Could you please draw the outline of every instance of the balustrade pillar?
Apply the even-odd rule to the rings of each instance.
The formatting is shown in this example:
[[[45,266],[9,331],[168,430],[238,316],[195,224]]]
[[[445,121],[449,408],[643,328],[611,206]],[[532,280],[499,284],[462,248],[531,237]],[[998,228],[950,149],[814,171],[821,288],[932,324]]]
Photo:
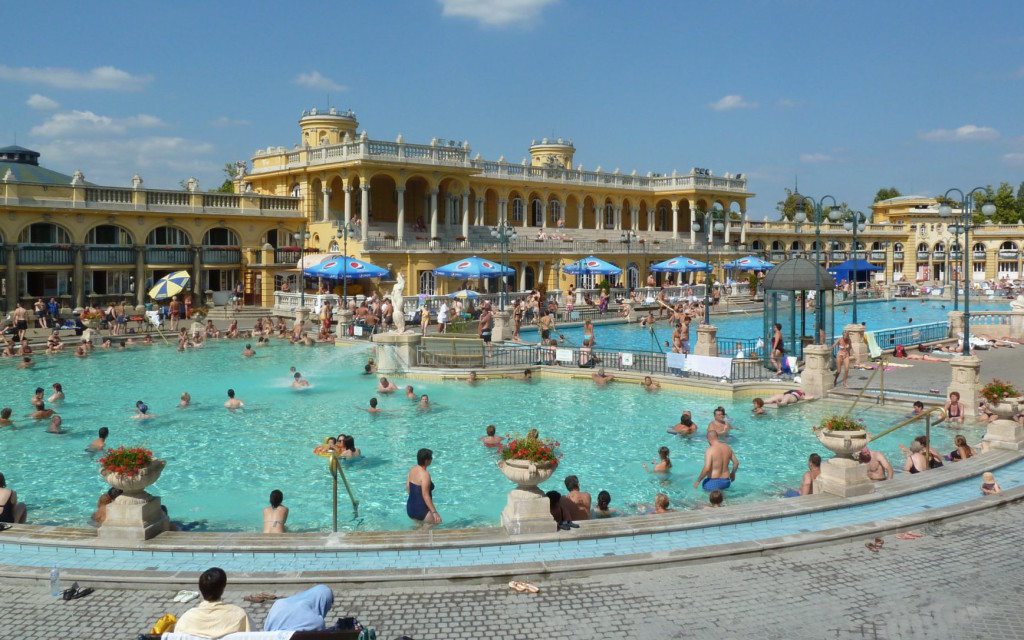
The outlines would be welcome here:
[[[690,241],[691,245],[696,244],[696,231],[695,226],[696,224],[697,212],[696,208],[691,206],[689,210],[690,216]]]
[[[136,305],[142,305],[145,303],[146,292],[145,281],[145,245],[139,245],[134,247],[135,255],[135,289]]]
[[[438,190],[435,189],[430,192],[430,242],[433,243],[438,234]]]
[[[360,186],[362,190],[361,205],[361,233],[360,237],[361,241],[365,241],[368,236],[369,226],[369,222],[370,186],[368,181],[362,180]]]
[[[398,243],[402,243],[404,239],[405,213],[405,187],[400,187],[396,189],[397,209],[397,219],[396,238]]]
[[[353,188],[349,185],[344,186],[344,223],[346,226],[350,224],[351,219],[352,201],[352,196]]]
[[[470,225],[469,216],[470,215],[469,208],[469,197],[468,192],[462,195],[462,232],[461,234],[465,239],[468,244],[469,232],[469,223]]]
[[[678,239],[679,224],[679,208],[677,204],[673,203],[672,208],[672,239]]]

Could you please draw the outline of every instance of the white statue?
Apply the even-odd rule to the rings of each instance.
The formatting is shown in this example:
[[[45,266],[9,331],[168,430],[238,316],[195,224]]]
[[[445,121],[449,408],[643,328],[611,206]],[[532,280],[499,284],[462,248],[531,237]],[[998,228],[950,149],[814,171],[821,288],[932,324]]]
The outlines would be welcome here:
[[[1010,309],[1013,311],[1024,311],[1024,294],[1016,296],[1018,297],[1010,302]]]
[[[393,307],[392,316],[394,324],[394,333],[404,333],[405,329],[405,321],[403,305],[403,295],[405,283],[403,274],[400,271],[391,293],[391,300]]]

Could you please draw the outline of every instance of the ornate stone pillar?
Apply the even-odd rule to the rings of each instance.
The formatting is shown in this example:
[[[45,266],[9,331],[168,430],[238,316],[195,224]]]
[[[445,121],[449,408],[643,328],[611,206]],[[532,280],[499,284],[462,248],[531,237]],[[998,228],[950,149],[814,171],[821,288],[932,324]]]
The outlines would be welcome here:
[[[462,195],[462,224],[461,235],[467,240],[464,242],[468,242],[469,234],[469,223],[470,225],[469,216],[470,215],[469,208],[469,197],[467,192]]]
[[[438,189],[430,190],[430,242],[434,241],[438,234]]]
[[[852,364],[865,364],[870,360],[870,356],[865,338],[865,327],[860,324],[849,324],[844,327],[843,331],[848,334],[851,342],[851,352],[850,359]]]
[[[951,371],[951,382],[947,389],[947,397],[950,392],[957,391],[960,395],[960,399],[963,404],[966,417],[972,417],[977,414],[978,400],[978,390],[980,386],[980,379],[981,359],[973,355],[967,356],[959,355],[950,359]]]
[[[518,291],[525,291],[526,287],[526,268],[527,264],[525,261],[521,261],[519,271],[519,282]]]
[[[369,208],[370,200],[370,184],[366,181],[361,181],[360,186],[362,190],[361,205],[361,233],[360,238],[363,242],[368,237],[370,212]]]
[[[604,208],[603,205],[600,206],[595,203],[594,208],[594,230],[602,229],[603,227]]]
[[[689,210],[690,216],[690,241],[691,245],[696,244],[696,228],[695,230],[697,211],[695,207],[691,206]]]
[[[725,212],[725,222],[724,241],[725,245],[728,245],[730,241],[732,228],[731,211],[727,210]]]
[[[540,200],[541,227],[546,229],[547,225],[547,212],[548,204],[546,200]]]
[[[616,205],[614,208],[614,229],[621,231],[622,229],[622,209],[621,205]]]
[[[631,209],[631,219],[630,228],[635,232],[639,231],[639,206],[632,206]]]
[[[672,239],[678,239],[679,223],[679,208],[677,203],[673,202],[671,210],[672,212]]]
[[[202,280],[201,276],[202,272],[202,246],[192,246],[193,258],[193,265],[192,282],[193,292],[197,294],[200,302],[206,302],[205,292],[201,290],[201,286]],[[299,243],[305,243],[305,239],[300,239]]]
[[[963,336],[964,330],[964,313],[961,311],[948,311],[948,323],[949,327],[948,338],[957,339]]]
[[[329,210],[331,190],[325,187],[323,190],[323,204],[322,221],[329,221]]]
[[[134,247],[135,253],[135,289],[136,305],[143,305],[145,302],[146,295],[145,278],[145,253],[146,249],[144,245],[138,245]],[[202,298],[197,296],[197,300]]]
[[[13,311],[18,301],[18,294],[20,283],[17,258],[18,249],[16,244],[10,243],[6,245],[6,277],[7,281],[6,302],[8,311]]]
[[[815,398],[823,398],[834,385],[834,376],[828,368],[831,350],[827,345],[808,345],[804,350],[804,363],[801,381],[804,391]]]
[[[993,405],[989,405],[991,409],[999,418],[989,423],[983,441],[983,446],[986,445],[990,448],[1003,449],[1018,451],[1024,450],[1024,427],[1012,418],[1020,411],[1020,401],[1008,399],[1003,402]]]
[[[346,226],[350,224],[352,207],[352,195],[353,189],[351,185],[346,184],[344,187],[344,222]]]
[[[72,304],[73,308],[80,308],[84,306],[84,245],[75,245],[72,247],[73,255],[73,289]]]
[[[584,211],[585,207],[582,202],[578,202],[577,207],[577,216],[578,218],[577,223],[578,229],[582,230],[584,227]]]
[[[545,272],[546,266],[546,262],[541,260],[538,264],[537,278],[536,279],[537,284],[543,284],[545,280],[544,279]]]
[[[741,207],[740,235],[740,244],[746,245],[747,218],[746,214],[745,205]]]
[[[698,355],[716,357],[718,356],[717,337],[717,326],[707,324],[698,326],[697,333],[697,341],[694,351],[694,355]]]
[[[481,197],[477,197],[475,201],[476,202],[475,209],[475,225],[481,226],[486,224],[486,206],[485,199]]]
[[[508,206],[508,199],[498,199],[498,210],[497,214],[499,223],[503,221],[507,224],[508,220],[507,208]]]
[[[402,243],[404,240],[405,214],[405,186],[396,188],[397,212],[396,238],[398,243]]]

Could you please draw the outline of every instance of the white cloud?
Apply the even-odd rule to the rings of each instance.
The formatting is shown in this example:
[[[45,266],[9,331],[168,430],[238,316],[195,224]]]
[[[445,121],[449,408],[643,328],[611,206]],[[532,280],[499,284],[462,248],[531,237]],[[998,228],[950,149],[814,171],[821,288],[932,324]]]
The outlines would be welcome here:
[[[317,70],[307,73],[301,73],[294,79],[294,83],[301,86],[312,89],[328,91],[343,91],[348,88],[338,83],[331,79],[324,76]]]
[[[804,153],[800,155],[800,161],[804,163],[824,163],[833,161],[835,158],[831,155],[823,153]]]
[[[954,129],[937,129],[919,134],[920,138],[927,141],[944,142],[975,141],[993,140],[999,138],[999,132],[993,128],[984,126],[977,126],[972,124],[968,124]]]
[[[1013,165],[1024,165],[1024,152],[1011,152],[1003,155],[1003,161],[1008,164]]]
[[[87,143],[76,137],[60,137],[35,146],[47,166],[61,169],[68,173],[75,169],[83,170],[88,181],[96,183],[115,186],[128,184],[131,175],[137,171],[144,179],[147,187],[177,188],[177,181],[195,174],[208,186],[218,177],[221,167],[207,157],[215,150],[213,144],[171,136],[143,136],[130,138],[91,140]]]
[[[778,100],[776,104],[781,108],[792,108],[797,106],[801,103],[799,101],[786,98]]]
[[[746,102],[741,95],[731,94],[723,97],[717,101],[708,105],[712,109],[718,111],[724,111],[745,108],[756,108],[757,102]]]
[[[536,22],[544,8],[553,3],[557,0],[438,0],[442,7],[442,16],[464,18],[478,21],[481,25],[491,27],[527,26]]]
[[[252,123],[248,120],[242,119],[234,119],[226,116],[222,116],[217,118],[209,123],[213,126],[218,127],[243,126],[247,126]]]
[[[153,79],[151,75],[134,75],[111,66],[97,67],[85,72],[67,68],[45,67],[12,67],[0,64],[0,80],[33,84],[41,84],[63,89],[139,91]]]
[[[26,101],[26,105],[33,109],[42,110],[53,110],[59,108],[59,103],[51,98],[38,94],[32,94]]]
[[[144,114],[123,118],[114,118],[97,114],[91,111],[84,111],[75,110],[68,112],[56,113],[41,124],[30,129],[32,134],[53,138],[60,136],[121,135],[127,133],[129,129],[164,127],[165,123],[159,118],[155,116]]]

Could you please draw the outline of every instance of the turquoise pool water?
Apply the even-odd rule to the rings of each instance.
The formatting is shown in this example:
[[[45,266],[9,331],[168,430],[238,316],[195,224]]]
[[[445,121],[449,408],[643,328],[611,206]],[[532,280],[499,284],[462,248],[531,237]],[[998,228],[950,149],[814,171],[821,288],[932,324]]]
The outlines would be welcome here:
[[[239,355],[243,345],[232,341],[181,354],[168,347],[138,347],[127,352],[97,353],[88,359],[40,356],[37,369],[17,370],[4,361],[0,405],[15,408],[16,428],[0,428],[0,471],[26,504],[33,523],[84,526],[106,484],[99,478],[95,457],[82,452],[101,425],[111,429],[110,445],[144,445],[169,462],[153,493],[160,495],[175,521],[205,521],[207,530],[258,530],[270,490],[284,491],[291,530],[330,530],[330,479],[325,462],[310,451],[325,436],[342,432],[354,435],[366,458],[347,464],[349,477],[362,505],[357,519],[341,492],[340,526],[345,529],[405,529],[411,526],[405,514],[404,478],[420,446],[434,449],[435,500],[447,527],[495,526],[511,485],[496,469],[494,452],[478,443],[487,423],[496,424],[500,433],[523,432],[533,427],[561,442],[564,455],[559,470],[542,488],[561,489],[564,476],[575,473],[586,491],[610,490],[613,507],[629,513],[650,502],[658,491],[667,493],[676,506],[686,508],[706,498],[691,486],[702,464],[704,438],[682,438],[664,433],[689,408],[703,430],[715,405],[724,404],[737,425],[731,441],[742,464],[737,482],[727,495],[730,501],[772,499],[799,482],[809,452],[827,453],[811,434],[810,424],[835,407],[818,402],[781,409],[764,418],[751,418],[748,401],[732,402],[669,390],[648,394],[635,385],[615,384],[601,390],[582,380],[488,381],[473,388],[458,382],[395,381],[429,395],[437,407],[423,414],[401,394],[381,399],[385,414],[375,417],[357,409],[374,395],[376,378],[360,375],[368,350],[325,347],[311,348],[273,345],[247,361]],[[68,397],[59,407],[67,435],[45,434],[45,424],[25,419],[34,387],[62,382]],[[674,467],[669,478],[656,477],[642,470],[663,444],[671,448]],[[855,410],[873,430],[894,420],[888,410]],[[903,461],[896,447],[918,433],[880,440],[880,447],[897,466]],[[288,367],[295,366],[314,384],[308,391],[290,389]],[[244,410],[233,414],[222,408],[228,386],[247,404]],[[135,400],[147,401],[156,418],[142,422],[131,419]],[[952,433],[939,427],[933,437],[941,451],[951,449]],[[178,395],[190,391],[196,406],[177,410]],[[981,430],[967,430],[974,439]]]
[[[870,331],[907,326],[911,324],[918,325],[947,320],[952,302],[922,299],[897,299],[890,301],[875,301],[858,304],[858,322],[863,322]],[[671,331],[665,319],[654,325],[654,332],[657,342],[652,342],[651,331],[637,324],[629,325],[623,324],[597,327],[595,335],[599,348],[647,351],[659,351],[658,344],[663,351],[665,341],[671,340]],[[718,329],[717,335],[720,340],[726,338],[738,339],[755,338],[763,335],[763,321],[760,313],[753,314],[740,313],[713,317],[713,323]],[[840,327],[852,321],[852,309],[850,305],[838,305],[835,312],[835,327]],[[976,302],[971,300],[972,311],[1008,310],[1007,302]],[[559,330],[569,344],[580,346],[582,339],[582,328],[568,328]],[[537,340],[535,329],[523,329],[522,334],[525,341]],[[691,345],[696,338],[696,322],[691,327]],[[810,313],[807,320],[809,328],[814,323]],[[784,333],[788,339],[788,328]]]

